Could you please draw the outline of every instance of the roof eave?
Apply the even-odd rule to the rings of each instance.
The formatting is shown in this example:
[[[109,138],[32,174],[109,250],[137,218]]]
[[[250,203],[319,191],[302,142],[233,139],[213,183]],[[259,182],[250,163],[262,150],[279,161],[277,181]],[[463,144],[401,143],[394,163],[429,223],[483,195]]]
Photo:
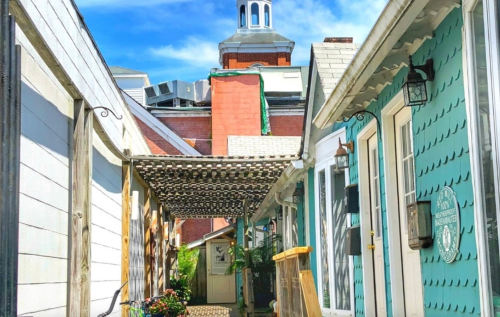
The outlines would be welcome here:
[[[331,126],[344,111],[350,103],[356,94],[363,86],[387,54],[393,48],[404,33],[427,4],[430,0],[390,0],[365,41],[327,100],[313,120],[313,122],[318,128],[323,129]]]

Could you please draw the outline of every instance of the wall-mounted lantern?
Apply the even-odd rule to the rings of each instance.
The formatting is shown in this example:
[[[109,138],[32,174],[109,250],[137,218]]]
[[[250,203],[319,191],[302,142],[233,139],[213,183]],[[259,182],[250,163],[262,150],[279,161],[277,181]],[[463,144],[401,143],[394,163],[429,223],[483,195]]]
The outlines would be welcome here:
[[[340,138],[339,139],[339,147],[335,155],[337,169],[345,169],[349,167],[349,154],[344,147],[345,147],[350,150],[350,153],[354,153],[354,143],[352,140],[345,144],[342,144]]]
[[[279,220],[283,220],[283,208],[284,207],[280,206],[277,212],[277,219]]]
[[[406,81],[403,86],[404,102],[406,106],[419,106],[424,104],[427,102],[428,98],[426,87],[426,81],[433,81],[435,73],[433,67],[433,60],[431,59],[427,60],[425,64],[420,66],[414,66],[412,61],[412,57],[410,55],[409,60],[409,72]],[[415,70],[419,70],[423,72],[428,76],[425,80],[421,74]]]
[[[276,221],[275,219],[270,219],[270,220],[267,226],[268,226],[268,230],[271,232],[274,232]]]
[[[293,194],[292,195],[292,199],[294,204],[301,204],[303,198],[304,192],[303,188],[297,187],[296,188]]]

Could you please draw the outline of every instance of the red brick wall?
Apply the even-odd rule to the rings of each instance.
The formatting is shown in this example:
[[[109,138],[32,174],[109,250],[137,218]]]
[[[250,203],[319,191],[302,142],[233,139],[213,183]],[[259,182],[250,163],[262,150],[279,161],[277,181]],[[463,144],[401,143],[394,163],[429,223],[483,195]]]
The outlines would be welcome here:
[[[258,75],[241,75],[243,76],[225,77],[212,77],[212,134],[213,144],[212,151],[213,155],[227,155],[227,138],[229,135],[252,136],[257,136],[261,135],[260,111],[260,79]]]
[[[153,154],[181,155],[182,153],[180,151],[158,134],[146,124],[136,117],[136,120],[150,148]]]
[[[212,219],[187,219],[181,227],[182,229],[181,244],[187,244],[194,241],[202,238],[206,234],[211,232],[212,226]]]
[[[211,117],[158,117],[158,119],[166,125],[170,129],[184,139],[203,155],[210,155],[212,152],[210,139],[211,139]]]
[[[246,68],[256,63],[259,63],[265,66],[291,66],[291,53],[281,52],[274,53],[227,53],[223,55],[223,69],[239,69]]]
[[[302,136],[303,124],[303,119],[304,121],[303,115],[299,115],[295,116],[270,116],[270,122],[272,134],[275,136]]]

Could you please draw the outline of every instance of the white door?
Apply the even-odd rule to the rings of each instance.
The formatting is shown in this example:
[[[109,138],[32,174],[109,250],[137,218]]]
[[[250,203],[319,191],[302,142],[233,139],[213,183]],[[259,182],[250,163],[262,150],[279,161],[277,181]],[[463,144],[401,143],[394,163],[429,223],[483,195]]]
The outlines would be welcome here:
[[[423,305],[423,291],[421,274],[420,251],[409,249],[408,242],[408,235],[406,206],[416,201],[415,184],[415,177],[412,132],[411,109],[405,106],[395,117],[396,143],[399,207],[399,213],[401,233],[401,240],[403,271],[406,317],[420,317],[424,316]]]
[[[236,303],[236,297],[235,274],[226,275],[226,272],[231,260],[228,252],[230,245],[228,241],[226,239],[207,241],[207,303]]]
[[[387,316],[385,286],[384,257],[383,250],[382,219],[380,196],[380,186],[378,152],[377,133],[368,140],[368,147],[370,191],[370,208],[372,233],[372,246],[374,270],[375,288],[375,294],[377,317],[382,317]]]

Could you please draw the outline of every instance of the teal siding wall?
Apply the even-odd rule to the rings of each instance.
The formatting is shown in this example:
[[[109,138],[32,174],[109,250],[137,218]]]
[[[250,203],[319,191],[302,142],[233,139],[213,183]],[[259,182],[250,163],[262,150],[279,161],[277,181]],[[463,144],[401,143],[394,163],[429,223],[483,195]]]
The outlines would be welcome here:
[[[424,302],[426,316],[463,316],[480,315],[479,299],[477,254],[474,229],[473,196],[470,174],[469,148],[468,144],[466,111],[464,99],[461,38],[462,16],[461,9],[454,9],[436,30],[433,38],[425,42],[414,55],[414,64],[422,64],[429,58],[433,58],[436,75],[435,81],[427,83],[430,100],[426,105],[412,109],[416,179],[417,201],[431,200],[433,213],[435,208],[437,193],[443,186],[451,186],[456,193],[461,209],[462,238],[459,255],[454,263],[446,264],[440,258],[437,246],[421,251],[422,275],[424,290]],[[380,172],[384,250],[388,316],[393,316],[391,286],[389,269],[387,234],[387,218],[385,198],[385,174],[382,167]],[[380,110],[400,91],[408,71],[406,67],[398,73],[394,79],[393,84],[386,87],[379,96],[367,109],[373,112],[380,118]],[[365,316],[361,257],[354,257],[355,277],[355,310],[357,316]],[[356,140],[356,136],[372,118],[359,122],[352,119],[347,128],[347,139]],[[358,163],[355,156],[351,156],[350,176],[351,184],[358,183]],[[384,166],[381,140],[379,142],[380,167]],[[352,225],[359,224],[359,216],[354,214]]]
[[[305,228],[304,207],[304,199],[302,199],[302,203],[297,205],[297,220],[298,240],[298,245],[301,246],[305,246]],[[304,182],[300,182],[295,186],[298,188],[304,188],[303,183]]]
[[[308,188],[306,189],[308,194],[308,203],[307,210],[309,217],[310,246],[312,246],[314,250],[310,254],[310,263],[313,276],[315,283],[317,289],[318,285],[317,261],[316,234],[316,229],[315,222],[316,224],[315,213],[315,200],[314,177],[315,169],[310,167],[307,174],[308,180]]]

